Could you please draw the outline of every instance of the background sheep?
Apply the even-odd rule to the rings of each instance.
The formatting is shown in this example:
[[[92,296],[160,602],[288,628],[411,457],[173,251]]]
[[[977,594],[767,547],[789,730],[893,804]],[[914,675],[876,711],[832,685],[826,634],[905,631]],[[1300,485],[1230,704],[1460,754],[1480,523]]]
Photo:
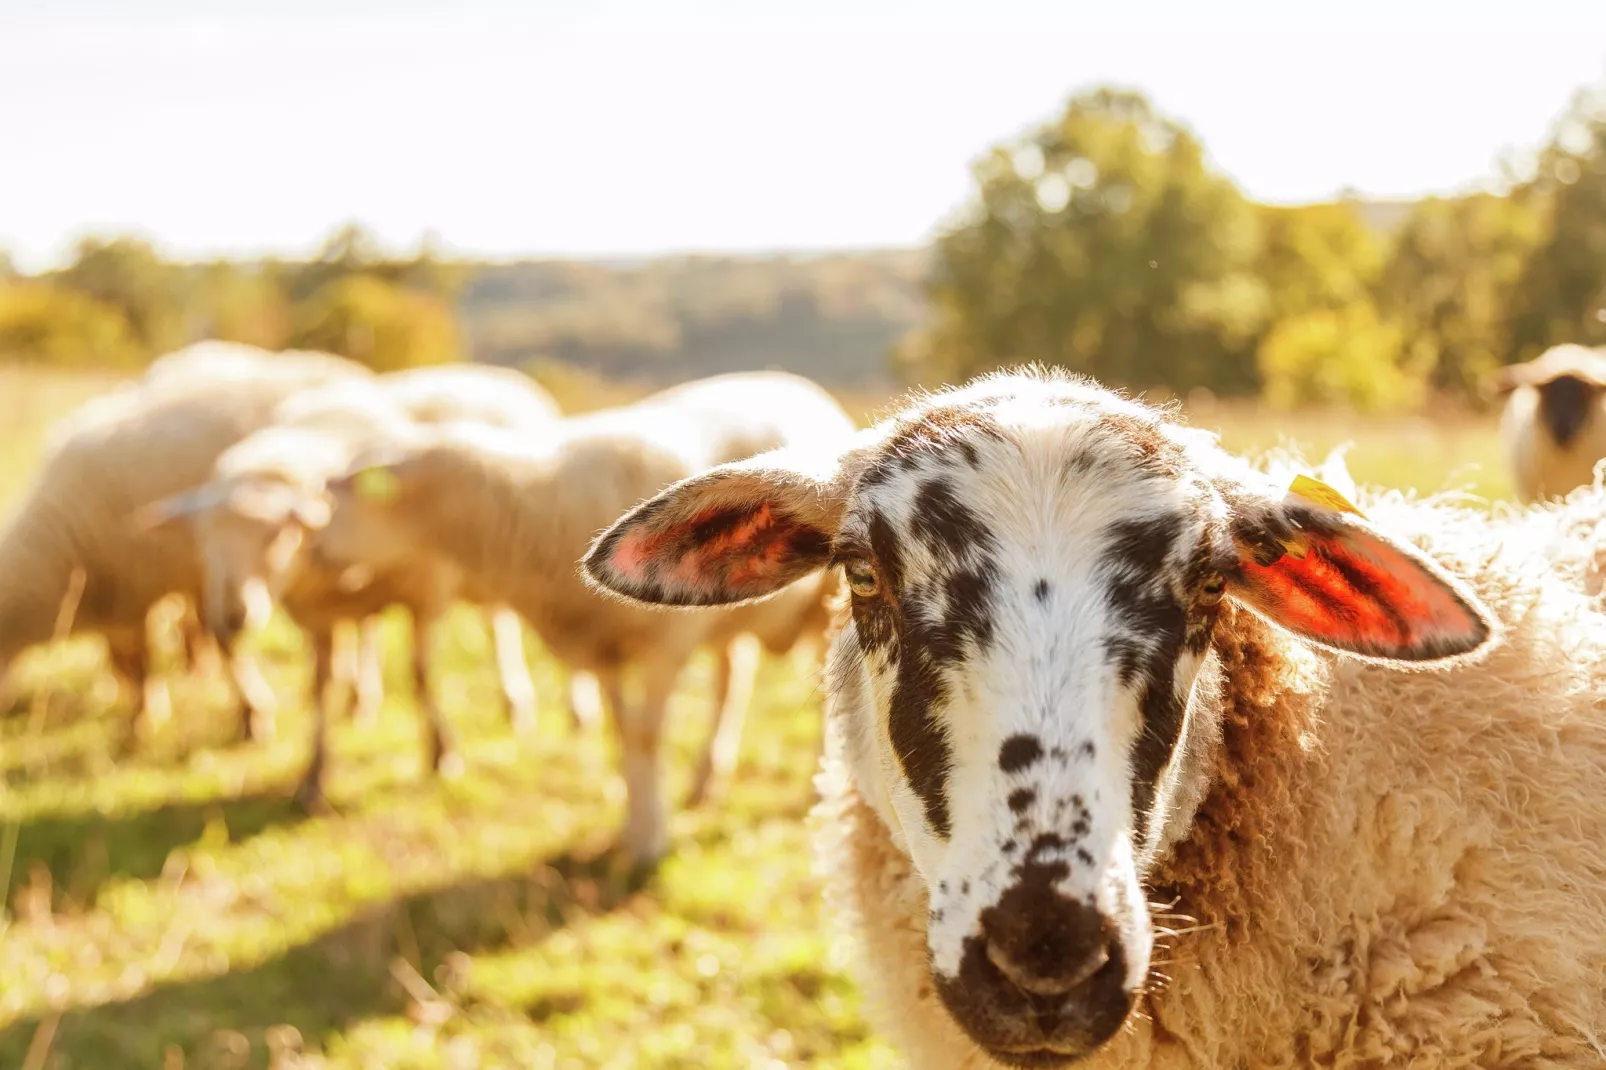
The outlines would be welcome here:
[[[394,604],[407,608],[413,623],[412,666],[416,697],[428,724],[426,763],[437,769],[446,756],[443,727],[433,695],[428,665],[437,623],[463,591],[461,570],[435,554],[419,554],[381,569],[330,568],[307,544],[329,521],[330,507],[323,492],[330,477],[347,469],[357,451],[410,439],[421,431],[386,391],[363,379],[293,395],[278,407],[275,422],[243,440],[221,455],[208,482],[152,505],[147,514],[153,523],[182,522],[193,529],[204,562],[204,603],[210,618],[223,622],[218,633],[232,644],[243,630],[264,624],[275,600],[308,635],[313,651],[312,697],[316,716],[312,757],[299,793],[305,804],[320,803],[337,627],[360,621],[359,706],[377,707],[377,615]],[[522,638],[513,617],[513,654],[502,650],[505,625],[496,625],[504,688],[517,726],[526,730],[534,720],[534,692],[523,657]]]
[[[462,422],[536,431],[563,417],[560,407],[548,392],[528,376],[510,369],[484,363],[433,366],[390,373],[379,377],[379,385],[414,421],[434,425]],[[494,591],[466,592],[472,600],[489,606],[488,623],[500,669],[502,683],[516,725],[526,731],[533,727],[536,714],[534,688],[525,658],[523,631],[516,613],[499,604]],[[569,701],[571,718],[577,726],[594,726],[600,719],[600,699],[594,679],[583,673],[571,674]]]
[[[788,374],[762,373],[712,377],[654,395],[638,404],[567,419],[547,438],[454,424],[429,442],[368,463],[338,486],[335,518],[319,538],[320,551],[341,562],[389,568],[425,552],[449,556],[476,582],[495,589],[532,624],[549,650],[571,668],[595,673],[623,743],[629,810],[623,840],[626,851],[640,862],[655,859],[667,849],[666,813],[659,781],[659,742],[666,701],[688,657],[704,643],[720,649],[750,632],[779,646],[823,619],[824,581],[813,576],[762,604],[719,612],[675,617],[599,596],[583,583],[575,564],[594,533],[625,508],[672,482],[718,462],[788,443],[844,441],[855,426],[833,399],[813,383]],[[751,681],[752,651],[727,652],[721,660],[719,719],[693,789],[694,798],[716,789],[728,769]],[[625,670],[641,675],[642,700],[627,705],[623,692]]]
[[[696,606],[738,602],[840,561],[854,602],[829,670],[831,760],[822,778],[823,855],[837,900],[865,943],[867,977],[914,1065],[924,1067],[1346,1065],[1598,1067],[1605,1058],[1606,722],[1606,618],[1538,546],[1484,513],[1392,495],[1363,501],[1370,518],[1293,495],[1155,411],[1063,376],[995,376],[917,403],[838,457],[769,455],[685,481],[635,510],[598,540],[585,562],[594,579],[631,598]]]
[[[1493,381],[1497,392],[1509,395],[1502,417],[1501,436],[1517,495],[1525,503],[1564,495],[1576,487],[1593,483],[1595,465],[1606,456],[1606,351],[1575,345],[1557,345],[1530,362],[1501,368]]]
[[[82,588],[71,608],[71,631],[104,634],[114,670],[135,688],[138,711],[159,719],[167,712],[166,692],[151,675],[145,621],[152,606],[171,593],[199,599],[201,576],[194,541],[185,530],[143,530],[132,518],[142,505],[204,481],[222,451],[269,422],[278,403],[298,390],[342,377],[341,366],[315,362],[300,371],[285,367],[265,376],[174,377],[159,387],[130,384],[91,401],[54,429],[44,459],[0,539],[0,680],[20,651],[52,637],[76,572],[82,572]],[[234,677],[247,703],[261,710],[271,709],[271,693],[249,661],[233,661]],[[220,622],[203,620],[209,629]]]
[[[436,424],[464,421],[513,428],[540,427],[562,417],[561,409],[549,393],[525,374],[509,368],[483,364],[454,364],[419,368],[389,373],[379,377],[378,384],[402,410],[421,423]]]

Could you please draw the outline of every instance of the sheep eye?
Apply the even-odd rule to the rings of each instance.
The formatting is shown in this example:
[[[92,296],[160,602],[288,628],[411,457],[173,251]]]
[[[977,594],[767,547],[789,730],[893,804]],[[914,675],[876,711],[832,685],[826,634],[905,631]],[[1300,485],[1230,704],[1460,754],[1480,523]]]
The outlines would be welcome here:
[[[1226,589],[1226,581],[1224,577],[1216,576],[1205,582],[1201,588],[1201,604],[1212,605],[1218,603],[1224,596]]]
[[[868,561],[862,558],[853,558],[844,563],[844,574],[848,587],[857,598],[875,598],[880,593],[880,583],[874,566]]]

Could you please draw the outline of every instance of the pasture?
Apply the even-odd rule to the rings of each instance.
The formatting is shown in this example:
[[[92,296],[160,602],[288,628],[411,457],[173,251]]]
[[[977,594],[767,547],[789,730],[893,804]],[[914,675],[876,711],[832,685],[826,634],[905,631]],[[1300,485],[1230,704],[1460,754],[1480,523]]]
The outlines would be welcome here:
[[[273,742],[236,745],[214,681],[175,680],[175,717],[131,759],[117,756],[128,718],[93,641],[75,641],[24,659],[20,700],[0,715],[0,1067],[40,1070],[341,1067],[452,1070],[480,1067],[885,1067],[896,1061],[866,1026],[843,948],[827,929],[806,826],[821,716],[815,666],[804,659],[765,662],[729,798],[673,818],[674,855],[641,885],[610,868],[607,849],[623,803],[608,734],[577,735],[562,708],[562,676],[531,640],[544,721],[534,739],[515,739],[504,720],[480,618],[463,611],[445,639],[441,704],[467,762],[461,777],[432,781],[420,767],[420,728],[392,620],[386,704],[375,726],[333,725],[331,815],[304,818],[291,801],[310,724],[300,701],[308,671],[300,637],[282,623],[256,641],[278,692],[291,700]],[[1314,457],[1344,439],[1356,440],[1349,462],[1358,480],[1435,491],[1449,486],[1499,498],[1506,492],[1490,417],[1354,419],[1327,412],[1281,416],[1225,404],[1196,411],[1195,423],[1220,428],[1230,448],[1254,451],[1290,438]],[[0,503],[23,488],[49,421],[109,382],[0,371]],[[670,792],[684,794],[692,750],[709,724],[709,663],[697,661],[671,707]]]

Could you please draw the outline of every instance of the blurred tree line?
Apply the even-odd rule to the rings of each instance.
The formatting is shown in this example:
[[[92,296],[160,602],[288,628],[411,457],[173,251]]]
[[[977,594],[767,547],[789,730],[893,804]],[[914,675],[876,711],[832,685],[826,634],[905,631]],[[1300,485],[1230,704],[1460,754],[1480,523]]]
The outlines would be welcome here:
[[[1105,89],[1074,97],[1058,119],[989,152],[975,167],[976,198],[938,239],[930,283],[931,319],[901,343],[895,357],[908,378],[924,380],[958,379],[1000,364],[1034,361],[1060,365],[1132,387],[1261,394],[1276,404],[1341,403],[1366,408],[1414,405],[1433,393],[1474,398],[1489,371],[1563,341],[1606,344],[1606,91],[1605,87],[1578,94],[1528,178],[1507,180],[1507,193],[1425,199],[1386,229],[1367,219],[1369,206],[1355,201],[1295,207],[1258,206],[1208,165],[1200,142],[1136,93]]]
[[[463,269],[442,260],[427,243],[409,258],[387,254],[358,226],[338,228],[312,261],[180,264],[164,260],[147,242],[133,238],[85,238],[78,243],[70,263],[62,269],[27,278],[0,260],[0,359],[61,366],[138,367],[165,352],[206,337],[245,342],[272,349],[309,348],[339,352],[383,371],[462,358],[453,306]]]
[[[1003,364],[1040,360],[1137,388],[1262,396],[1279,405],[1337,403],[1369,409],[1414,405],[1433,395],[1475,400],[1490,370],[1562,341],[1606,344],[1606,85],[1579,94],[1530,168],[1504,176],[1502,191],[1395,204],[1356,200],[1293,207],[1256,204],[1210,166],[1200,141],[1136,93],[1107,89],[1075,96],[1056,120],[991,150],[975,165],[976,197],[929,249],[786,257],[679,257],[627,262],[530,261],[500,264],[449,262],[427,241],[409,257],[387,252],[355,225],[337,230],[312,260],[173,264],[137,239],[84,239],[64,269],[25,277],[0,253],[0,360],[129,367],[202,336],[336,351],[385,369],[466,357],[565,375],[659,383],[742,368],[784,367],[846,389],[956,379]]]

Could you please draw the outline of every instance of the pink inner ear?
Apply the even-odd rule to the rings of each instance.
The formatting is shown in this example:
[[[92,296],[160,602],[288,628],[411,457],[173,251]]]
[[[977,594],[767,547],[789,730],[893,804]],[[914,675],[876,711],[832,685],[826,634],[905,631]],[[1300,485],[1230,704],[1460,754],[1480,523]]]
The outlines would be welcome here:
[[[1359,652],[1402,653],[1430,645],[1437,638],[1466,636],[1476,629],[1476,621],[1454,593],[1412,559],[1380,541],[1353,536],[1313,536],[1304,559],[1288,555],[1265,567],[1247,558],[1242,563],[1245,577],[1274,620],[1291,630]]]
[[[676,590],[718,591],[737,598],[767,593],[789,578],[794,565],[826,538],[823,534],[777,511],[767,500],[751,508],[710,508],[685,521],[650,532],[634,532],[620,539],[609,558],[610,566],[619,574],[642,583],[658,582]]]

